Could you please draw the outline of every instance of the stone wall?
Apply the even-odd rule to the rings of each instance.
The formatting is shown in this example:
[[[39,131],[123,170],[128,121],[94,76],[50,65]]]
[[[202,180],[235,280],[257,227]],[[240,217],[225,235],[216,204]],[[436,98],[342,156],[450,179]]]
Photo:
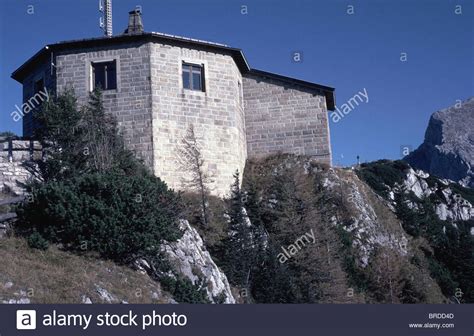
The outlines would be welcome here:
[[[243,105],[241,89],[242,79],[240,72],[231,56],[203,50],[190,49],[182,46],[174,46],[152,43],[151,66],[152,89],[153,95],[153,129],[155,168],[155,174],[159,176],[173,188],[184,189],[187,185],[182,183],[187,174],[178,167],[177,149],[190,124],[194,125],[195,131],[202,150],[207,172],[213,176],[212,193],[216,195],[223,195],[229,192],[235,170],[243,172],[246,158],[246,140]],[[181,67],[183,62],[204,64],[205,92],[183,89]]]
[[[329,130],[325,97],[321,92],[297,86],[281,81],[250,74],[244,76],[245,119],[247,140],[248,157],[258,157],[280,152],[311,156],[323,163],[331,164],[331,152]]]
[[[17,195],[21,195],[24,191],[20,184],[26,182],[30,179],[31,175],[24,167],[24,162],[31,159],[31,155],[29,150],[30,146],[30,141],[16,140],[12,140],[12,150],[8,151],[8,142],[0,142],[0,193],[11,193]],[[38,142],[33,142],[34,147],[33,158],[38,160],[41,156],[41,148]]]
[[[105,110],[115,115],[124,136],[126,144],[138,157],[142,159],[148,167],[153,168],[153,155],[151,109],[150,60],[150,43],[135,43],[119,44],[113,47],[72,50],[56,55],[57,89],[59,93],[69,87],[73,88],[80,105],[86,104],[91,89],[91,62],[117,60],[117,89],[104,91],[103,96]]]

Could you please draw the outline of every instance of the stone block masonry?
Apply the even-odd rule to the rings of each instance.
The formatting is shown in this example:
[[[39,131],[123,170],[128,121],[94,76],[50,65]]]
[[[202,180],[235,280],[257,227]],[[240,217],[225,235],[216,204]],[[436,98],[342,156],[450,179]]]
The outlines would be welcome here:
[[[59,53],[56,57],[57,91],[61,92],[68,88],[72,88],[78,98],[78,103],[82,105],[86,104],[88,96],[92,89],[92,62],[116,60],[117,64],[117,89],[104,91],[103,95],[104,107],[108,112],[114,114],[123,133],[127,147],[135,153],[148,167],[153,168],[152,119],[151,102],[150,55],[150,43],[140,43],[123,43],[110,48],[103,48],[73,49]]]
[[[31,175],[28,170],[24,167],[24,162],[30,160],[31,158],[36,159],[41,158],[41,148],[40,143],[21,140],[8,141],[0,142],[0,193],[6,193],[18,195],[24,194],[24,190],[21,185],[31,179]],[[31,148],[34,151],[30,151]]]
[[[280,152],[311,156],[316,160],[323,163],[331,164],[331,149],[329,139],[329,129],[325,96],[321,93],[274,79],[256,75],[248,74],[244,76],[245,123],[246,129],[248,157],[259,157]]]
[[[243,103],[241,97],[242,76],[231,56],[177,46],[172,46],[154,43],[151,50],[151,69],[153,114],[154,171],[172,187],[178,189],[186,189],[185,180],[188,174],[178,169],[176,151],[190,124],[193,124],[206,166],[207,172],[215,180],[210,187],[213,194],[224,196],[229,192],[235,171],[243,172],[247,155]],[[183,62],[203,65],[204,70],[205,92],[184,89],[182,84],[181,67]]]

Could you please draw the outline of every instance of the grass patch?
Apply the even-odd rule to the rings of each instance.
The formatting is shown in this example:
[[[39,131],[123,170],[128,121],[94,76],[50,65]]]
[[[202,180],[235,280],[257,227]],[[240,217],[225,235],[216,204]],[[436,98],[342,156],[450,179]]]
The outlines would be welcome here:
[[[0,266],[0,301],[18,298],[15,294],[21,290],[27,292],[31,303],[51,304],[56,303],[81,303],[82,294],[90,298],[93,303],[103,303],[96,289],[96,285],[104,289],[118,299],[117,304],[122,300],[131,303],[167,303],[171,295],[161,290],[160,284],[154,281],[147,276],[124,266],[119,266],[110,261],[100,260],[93,257],[79,256],[59,250],[52,245],[47,251],[43,251],[29,248],[25,239],[12,237],[13,238],[0,239],[0,252],[2,259]],[[9,289],[4,286],[8,282],[12,282],[13,286]],[[157,292],[158,296],[153,297],[153,293]]]

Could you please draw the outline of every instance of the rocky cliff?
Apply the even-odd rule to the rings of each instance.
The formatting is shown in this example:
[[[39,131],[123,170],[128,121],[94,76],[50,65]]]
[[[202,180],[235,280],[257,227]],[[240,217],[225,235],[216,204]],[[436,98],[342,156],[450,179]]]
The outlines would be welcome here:
[[[437,176],[459,182],[466,186],[474,187],[474,97],[463,102],[437,112],[431,116],[425,135],[424,141],[418,148],[403,159],[413,167],[419,169]]]

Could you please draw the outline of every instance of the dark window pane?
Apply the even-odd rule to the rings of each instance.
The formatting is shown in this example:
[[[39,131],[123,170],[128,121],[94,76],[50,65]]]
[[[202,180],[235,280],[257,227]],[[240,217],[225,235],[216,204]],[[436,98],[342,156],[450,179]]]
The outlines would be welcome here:
[[[195,65],[191,64],[183,63],[183,88],[190,89],[198,91],[204,91],[203,67],[199,65]]]
[[[115,61],[107,65],[107,88],[105,89],[116,89],[117,87],[116,74],[116,70]]]
[[[94,88],[100,88],[104,90],[109,90],[117,88],[117,80],[116,61],[111,61],[109,62],[104,62],[92,63],[93,70]]]
[[[193,72],[193,89],[196,90],[202,90],[201,83],[201,74],[200,72],[198,73]]]
[[[95,64],[94,67],[94,88],[106,89],[105,80],[105,68],[103,65]]]
[[[183,88],[190,89],[191,89],[191,84],[189,68],[188,66],[183,65],[183,75],[182,73],[183,79]]]

